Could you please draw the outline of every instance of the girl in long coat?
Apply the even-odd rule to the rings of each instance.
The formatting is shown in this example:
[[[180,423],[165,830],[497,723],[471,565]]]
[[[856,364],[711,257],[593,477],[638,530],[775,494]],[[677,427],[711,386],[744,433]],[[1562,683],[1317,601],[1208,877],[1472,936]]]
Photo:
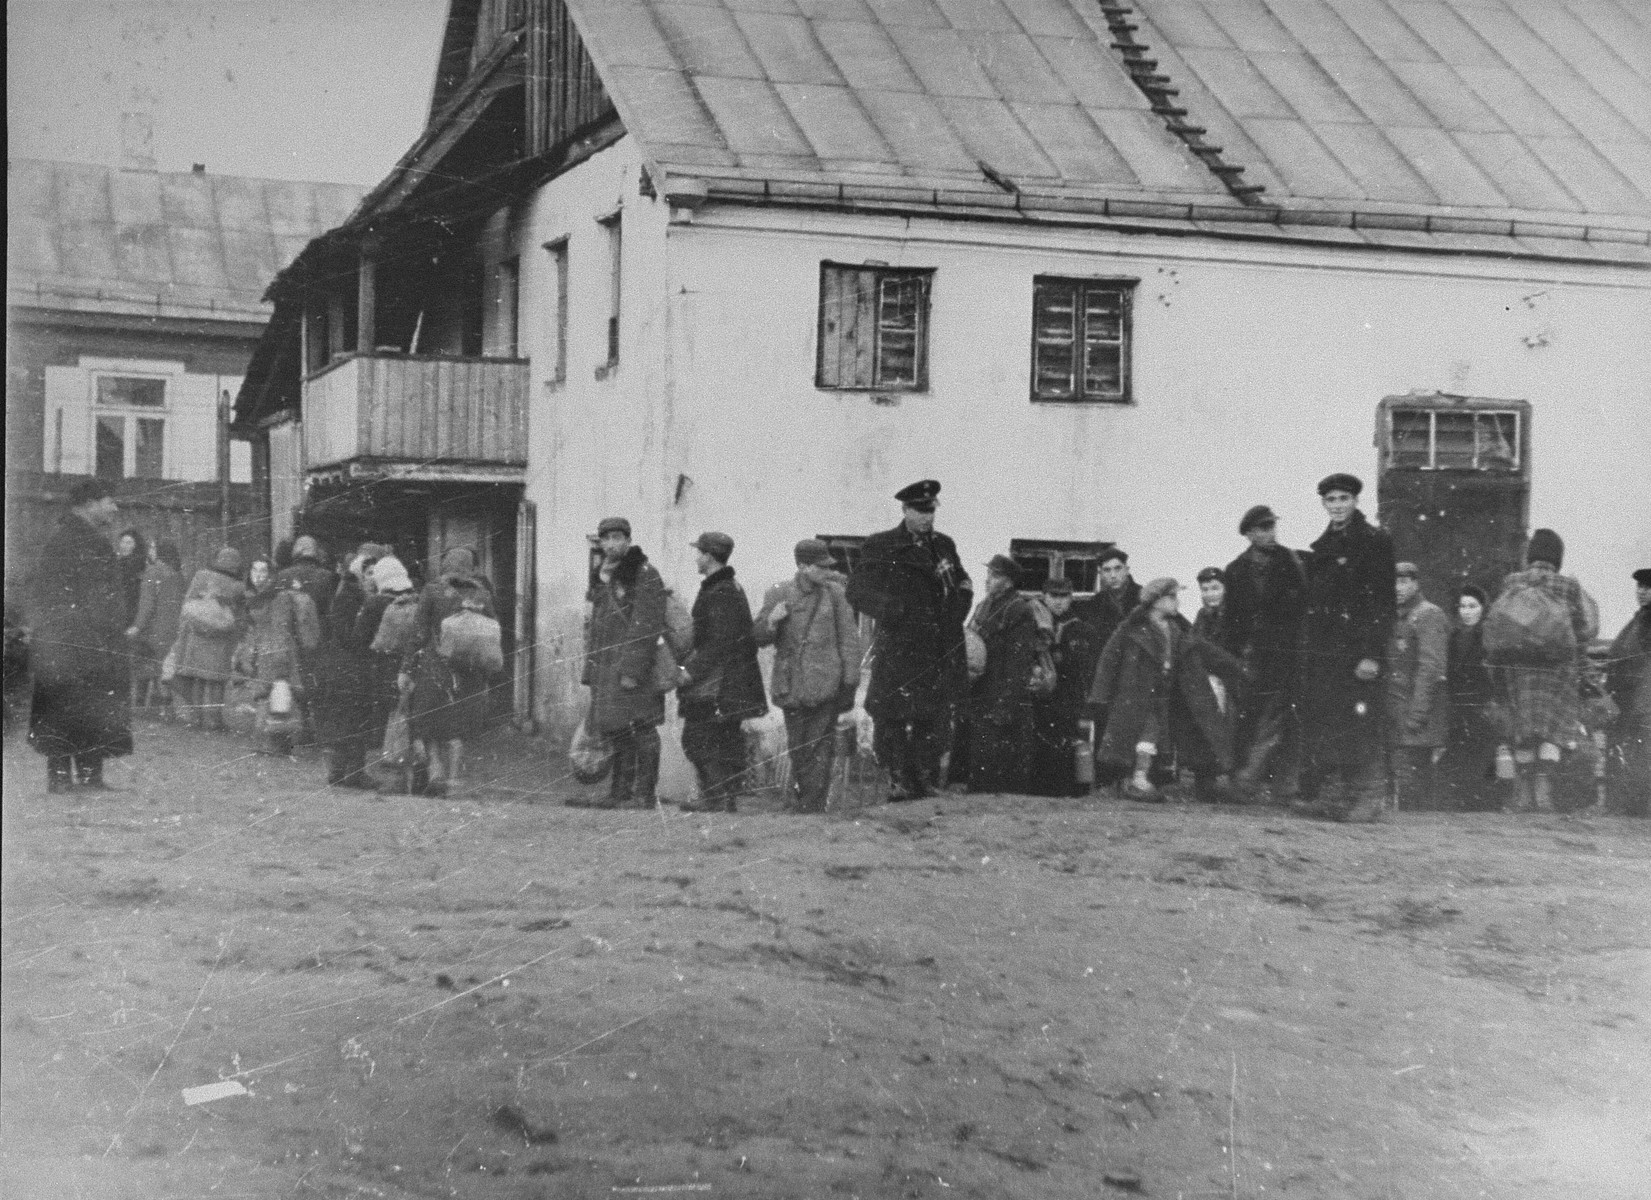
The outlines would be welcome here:
[[[1135,768],[1124,788],[1127,797],[1151,800],[1159,795],[1149,776],[1155,758],[1167,758],[1172,752],[1193,771],[1200,796],[1216,795],[1220,778],[1232,770],[1234,706],[1219,700],[1210,676],[1223,679],[1228,697],[1235,694],[1244,672],[1240,659],[1198,636],[1178,610],[1179,584],[1171,578],[1156,579],[1142,589],[1141,603],[1111,636],[1098,662],[1088,702],[1107,706],[1107,720],[1097,756],[1105,761]]]
[[[445,794],[449,783],[459,775],[465,741],[479,736],[490,724],[492,699],[488,675],[451,664],[437,654],[442,622],[468,609],[498,620],[491,590],[476,574],[476,556],[469,548],[456,548],[443,555],[438,578],[427,584],[421,594],[411,644],[403,656],[401,680],[397,684],[413,689],[409,713],[412,736],[424,745],[429,765],[428,792],[437,795]]]
[[[192,600],[210,598],[230,609],[236,620],[227,631],[206,630],[181,617],[176,650],[176,679],[186,694],[190,723],[209,729],[223,729],[224,689],[229,678],[240,630],[244,625],[246,588],[241,578],[242,558],[239,551],[227,546],[218,552],[211,567],[197,571],[184,595],[184,606]]]
[[[1579,691],[1582,663],[1589,643],[1597,633],[1597,616],[1591,611],[1578,580],[1558,573],[1564,550],[1562,539],[1553,530],[1539,529],[1532,533],[1526,552],[1526,568],[1505,578],[1501,596],[1518,587],[1535,587],[1566,606],[1577,649],[1567,662],[1537,666],[1496,665],[1492,672],[1509,716],[1509,734],[1516,766],[1514,811],[1552,811],[1552,775],[1561,761],[1561,748],[1576,741],[1580,719]]]
[[[247,623],[233,662],[235,674],[253,681],[258,699],[267,703],[276,682],[285,682],[297,697],[303,690],[300,665],[303,656],[319,647],[321,639],[320,621],[313,602],[301,589],[278,586],[270,560],[260,557],[253,560],[248,573]],[[267,733],[262,748],[275,753],[291,753],[291,732]]]
[[[178,547],[173,541],[153,543],[150,549],[151,559],[142,578],[136,615],[127,633],[133,652],[133,705],[141,700],[146,706],[158,697],[166,704],[170,694],[164,687],[157,689],[162,659],[176,641],[179,617],[184,591]]]
[[[1484,652],[1482,620],[1489,603],[1484,591],[1470,584],[1459,590],[1456,602],[1457,621],[1451,630],[1448,644],[1447,685],[1449,704],[1449,734],[1445,755],[1439,765],[1448,810],[1479,811],[1500,807],[1495,798],[1494,760],[1498,738],[1493,717],[1494,692]]]
[[[369,724],[371,663],[369,649],[358,641],[355,626],[368,594],[363,575],[364,557],[358,552],[340,574],[322,620],[324,649],[316,655],[316,692],[311,702],[327,765],[328,783],[333,786],[371,788],[371,781],[366,774],[368,743],[365,736]]]

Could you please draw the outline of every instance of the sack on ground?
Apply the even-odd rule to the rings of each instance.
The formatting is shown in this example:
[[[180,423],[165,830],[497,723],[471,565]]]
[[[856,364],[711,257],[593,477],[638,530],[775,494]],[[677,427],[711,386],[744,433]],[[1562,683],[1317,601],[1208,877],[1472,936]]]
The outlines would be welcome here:
[[[574,733],[569,751],[569,756],[574,776],[579,782],[587,784],[595,783],[605,778],[612,766],[614,753],[607,739],[593,735],[588,730],[587,721],[582,720]]]
[[[674,591],[667,591],[665,607],[665,626],[664,637],[678,663],[687,659],[693,651],[693,621],[691,612]]]
[[[491,675],[502,672],[504,665],[501,626],[497,620],[468,605],[464,609],[443,619],[438,635],[437,654],[455,669]]]
[[[202,596],[185,600],[180,611],[180,618],[183,624],[196,633],[208,636],[221,637],[233,631],[235,627],[235,615],[232,609],[213,596]]]
[[[370,647],[373,652],[399,657],[409,649],[416,625],[417,607],[417,596],[407,595],[396,599],[384,610]]]
[[[1493,603],[1484,620],[1483,643],[1488,664],[1507,666],[1549,666],[1566,662],[1574,657],[1577,649],[1575,634],[1566,604],[1540,588],[1529,586],[1514,586]]]

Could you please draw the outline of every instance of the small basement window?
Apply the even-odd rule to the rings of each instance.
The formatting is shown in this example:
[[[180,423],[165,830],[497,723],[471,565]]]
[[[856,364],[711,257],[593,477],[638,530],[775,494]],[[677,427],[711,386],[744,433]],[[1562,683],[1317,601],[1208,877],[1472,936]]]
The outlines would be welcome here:
[[[1066,578],[1072,583],[1075,592],[1092,593],[1098,589],[1099,556],[1113,544],[1104,541],[1084,542],[1031,539],[1011,539],[1010,556],[1022,570],[1021,591],[1040,591],[1049,579]]]
[[[821,264],[816,387],[826,389],[894,391],[921,391],[927,389],[929,301],[933,270],[825,263]]]
[[[1389,410],[1387,465],[1392,468],[1508,472],[1520,470],[1521,414],[1518,410],[1395,408]]]
[[[1034,401],[1107,402],[1127,403],[1131,398],[1131,315],[1134,280],[1039,277],[1035,277],[1032,343],[1031,396]]]

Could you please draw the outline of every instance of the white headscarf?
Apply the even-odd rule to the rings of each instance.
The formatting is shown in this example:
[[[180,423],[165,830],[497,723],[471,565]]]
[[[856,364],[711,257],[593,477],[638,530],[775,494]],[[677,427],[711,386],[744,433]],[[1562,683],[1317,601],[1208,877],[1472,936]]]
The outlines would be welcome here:
[[[398,592],[411,590],[413,585],[404,565],[392,555],[380,559],[372,568],[371,576],[376,589],[381,592]]]

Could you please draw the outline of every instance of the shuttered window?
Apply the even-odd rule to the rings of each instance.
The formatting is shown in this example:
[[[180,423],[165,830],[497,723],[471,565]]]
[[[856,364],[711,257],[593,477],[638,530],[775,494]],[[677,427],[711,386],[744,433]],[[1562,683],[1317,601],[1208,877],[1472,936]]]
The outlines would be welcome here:
[[[927,389],[928,303],[933,271],[822,263],[816,386],[821,388],[896,391],[919,391]]]
[[[1464,470],[1510,472],[1520,469],[1521,413],[1515,410],[1419,408],[1394,408],[1390,410],[1387,466],[1428,470]]]
[[[1134,280],[1091,280],[1038,277],[1034,281],[1031,390],[1033,400],[1121,402],[1130,401],[1130,312]]]

